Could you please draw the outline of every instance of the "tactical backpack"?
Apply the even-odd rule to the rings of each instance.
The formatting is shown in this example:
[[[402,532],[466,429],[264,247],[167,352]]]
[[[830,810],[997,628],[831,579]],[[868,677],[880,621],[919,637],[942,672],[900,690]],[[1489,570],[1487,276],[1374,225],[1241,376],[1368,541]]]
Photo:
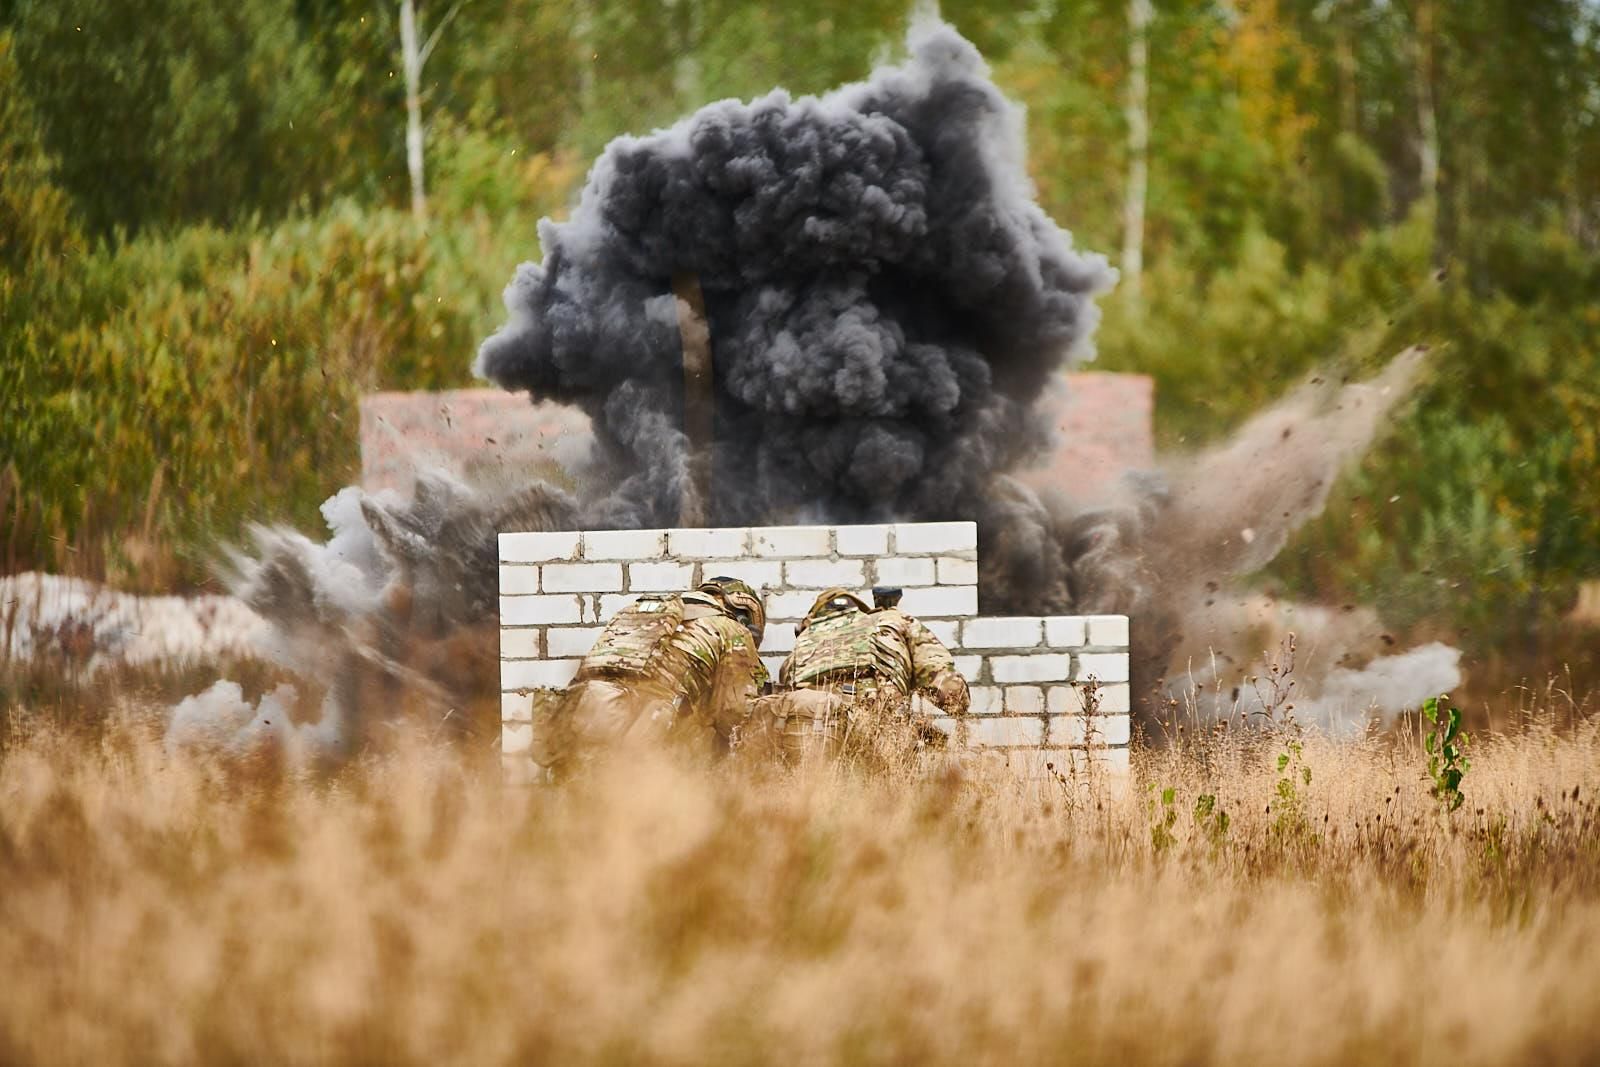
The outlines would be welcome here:
[[[674,595],[645,595],[619,611],[605,628],[583,663],[584,673],[641,675],[647,672],[659,646],[684,623],[684,606],[681,597]]]

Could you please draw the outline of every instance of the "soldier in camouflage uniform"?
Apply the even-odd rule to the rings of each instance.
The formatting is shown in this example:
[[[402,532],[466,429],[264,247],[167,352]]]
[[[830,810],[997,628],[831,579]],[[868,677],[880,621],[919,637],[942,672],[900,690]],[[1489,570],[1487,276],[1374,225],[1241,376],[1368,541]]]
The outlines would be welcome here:
[[[838,755],[856,715],[895,714],[928,731],[934,710],[947,715],[966,714],[970,698],[966,680],[956,671],[953,655],[925,625],[898,609],[898,590],[874,590],[885,595],[874,608],[846,589],[836,588],[821,593],[799,627],[795,647],[780,669],[780,683],[786,690],[763,697],[757,706],[757,722],[786,760],[791,762],[817,755],[827,758]]]
[[[687,734],[713,751],[727,751],[750,713],[751,703],[769,679],[757,653],[766,620],[762,599],[746,582],[718,576],[679,596],[646,596],[618,612],[591,648],[561,703],[534,725],[533,759],[559,778],[576,761],[631,736],[666,733]]]

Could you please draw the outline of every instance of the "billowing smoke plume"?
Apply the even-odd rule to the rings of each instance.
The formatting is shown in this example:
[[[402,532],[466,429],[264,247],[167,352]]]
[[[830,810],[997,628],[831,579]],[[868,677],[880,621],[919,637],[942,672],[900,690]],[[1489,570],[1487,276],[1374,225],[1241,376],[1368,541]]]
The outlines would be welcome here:
[[[1195,661],[1211,664],[1215,652],[1234,657],[1233,671],[1201,671],[1212,687],[1205,702],[1220,714],[1231,704],[1211,699],[1263,671],[1245,665],[1276,646],[1285,629],[1260,625],[1261,614],[1240,610],[1246,600],[1236,583],[1273,560],[1296,530],[1322,513],[1338,474],[1366,452],[1398,406],[1410,396],[1423,367],[1426,351],[1417,347],[1401,353],[1371,381],[1339,386],[1315,376],[1210,450],[1167,462],[1158,476],[1126,483],[1121,501],[1069,521],[1063,542],[1080,610],[1111,610],[1135,616],[1133,674],[1146,684],[1136,695],[1148,727],[1155,725],[1162,703],[1196,681]],[[1330,693],[1343,687],[1344,698],[1327,700],[1303,719],[1334,727],[1362,720],[1365,707],[1352,697],[1365,683],[1351,678],[1349,665],[1385,655],[1393,641],[1369,612],[1348,617],[1365,625],[1319,626],[1321,660],[1303,665],[1302,684],[1335,669],[1346,672],[1341,682],[1329,676]],[[1459,683],[1458,656],[1451,652],[1391,664],[1390,681],[1412,668],[1438,693]],[[1399,686],[1376,702],[1377,711],[1391,714],[1416,703],[1403,695],[1424,682]],[[1301,629],[1316,610],[1301,609]]]
[[[252,707],[234,683],[222,683],[176,708],[168,734],[169,745],[203,747],[236,754],[274,746],[293,763],[332,763],[369,743],[413,706],[455,731],[497,730],[498,707],[488,707],[489,723],[476,723],[471,704],[497,672],[497,532],[573,527],[577,508],[563,492],[540,483],[509,493],[487,493],[435,470],[419,477],[409,500],[389,491],[370,495],[352,486],[329,499],[321,509],[332,536],[322,544],[289,530],[256,528],[254,554],[236,553],[225,577],[235,595],[272,627],[256,644],[259,653],[305,680],[306,692],[283,686]]]
[[[223,679],[201,693],[184,699],[173,710],[166,736],[168,751],[202,752],[232,760],[260,760],[293,767],[314,767],[334,764],[349,755],[352,738],[343,721],[345,709],[330,695],[319,718],[302,722],[292,712],[301,697],[292,685],[281,685],[251,704],[237,683]]]
[[[541,224],[544,263],[522,265],[506,294],[509,322],[482,346],[477,368],[494,383],[582,406],[621,479],[588,509],[592,525],[673,525],[689,465],[683,433],[683,359],[672,291],[673,278],[692,275],[703,289],[714,364],[716,424],[707,523],[723,525],[817,519],[848,521],[990,517],[1008,506],[995,498],[994,477],[1048,442],[1032,406],[1051,375],[1086,345],[1099,314],[1091,298],[1115,281],[1102,256],[1081,254],[1035,203],[1024,170],[1020,113],[994,86],[977,51],[948,25],[927,23],[912,30],[909,61],[825,96],[794,99],[780,90],[750,103],[721,101],[648,138],[617,138],[597,161],[570,222]]]

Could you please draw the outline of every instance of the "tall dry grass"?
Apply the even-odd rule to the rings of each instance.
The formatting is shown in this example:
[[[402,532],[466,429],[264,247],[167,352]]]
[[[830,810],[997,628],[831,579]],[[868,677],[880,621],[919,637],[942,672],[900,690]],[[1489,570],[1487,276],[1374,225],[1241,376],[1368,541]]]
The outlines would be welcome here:
[[[123,714],[92,740],[53,729],[19,729],[0,768],[0,1063],[740,1062],[1581,1063],[1600,1057],[1600,726],[1593,720],[1478,742],[1463,809],[1446,819],[1426,793],[1414,738],[1342,745],[1308,740],[1294,803],[1277,793],[1279,737],[1211,736],[1137,759],[1132,782],[1028,781],[985,767],[882,776],[820,774],[801,779],[631,756],[563,788],[503,789],[490,753],[408,744],[328,780],[306,780],[260,765],[240,773],[168,756],[148,723]],[[1213,793],[1229,827],[1194,817],[1199,795]]]

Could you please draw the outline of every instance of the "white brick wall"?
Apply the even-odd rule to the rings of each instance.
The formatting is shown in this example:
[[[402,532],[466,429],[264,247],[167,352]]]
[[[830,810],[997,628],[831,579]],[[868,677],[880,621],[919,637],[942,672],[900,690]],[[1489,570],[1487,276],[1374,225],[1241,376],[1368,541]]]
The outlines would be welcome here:
[[[987,649],[994,648],[1007,649],[1030,648],[1040,645],[1042,634],[1042,620],[1036,617],[989,617],[969,620],[962,624],[960,641],[965,649]]]
[[[1128,621],[1125,616],[977,617],[977,531],[972,522],[500,534],[503,751],[517,776],[526,776],[526,752],[536,689],[565,687],[605,621],[641,593],[681,591],[720,573],[745,579],[765,593],[769,620],[761,654],[773,675],[793,645],[795,626],[823,587],[843,584],[870,599],[871,584],[900,585],[905,591],[902,608],[919,618],[957,654],[957,667],[972,685],[971,715],[961,720],[939,720],[962,743],[1011,751],[1127,745],[1129,732]],[[1098,684],[1094,716],[1087,715],[1083,695],[1089,678]],[[1125,752],[1107,763],[1126,768]]]

